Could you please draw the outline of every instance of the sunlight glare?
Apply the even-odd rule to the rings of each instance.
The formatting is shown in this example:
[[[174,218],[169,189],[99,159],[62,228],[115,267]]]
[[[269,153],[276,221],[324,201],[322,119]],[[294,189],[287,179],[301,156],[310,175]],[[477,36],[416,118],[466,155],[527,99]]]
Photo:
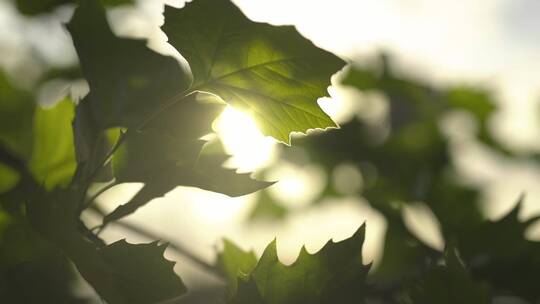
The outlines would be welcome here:
[[[237,168],[239,172],[250,172],[268,165],[276,157],[276,141],[269,137],[265,137],[258,129],[253,120],[250,116],[229,106],[223,112],[216,121],[214,127],[222,141],[227,153],[231,154],[232,158],[225,165]]]
[[[279,201],[284,207],[293,208],[305,207],[314,201],[320,194],[326,183],[326,174],[320,167],[311,165],[305,166],[301,166],[288,162],[282,161],[271,168],[268,173],[267,180],[279,181],[268,189],[271,195]]]

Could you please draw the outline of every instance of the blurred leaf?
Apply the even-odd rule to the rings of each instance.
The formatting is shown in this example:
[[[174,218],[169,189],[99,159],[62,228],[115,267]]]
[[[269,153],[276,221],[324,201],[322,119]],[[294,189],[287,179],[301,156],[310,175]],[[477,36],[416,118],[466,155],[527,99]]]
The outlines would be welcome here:
[[[244,280],[239,281],[238,293],[231,303],[250,303],[245,300],[250,296],[253,303],[283,304],[281,303],[364,303],[366,285],[365,281],[369,267],[362,264],[362,247],[364,240],[365,229],[363,225],[351,238],[337,243],[328,243],[318,252],[314,254],[308,254],[304,246],[297,260],[290,266],[283,265],[278,259],[275,240],[268,246],[250,276],[252,282]]]
[[[412,303],[417,304],[432,304],[430,303],[451,304],[459,303],[468,304],[487,304],[491,302],[488,285],[474,281],[459,258],[455,248],[450,247],[445,250],[445,266],[434,265],[432,269],[425,275],[421,282],[411,293]]]
[[[190,83],[190,76],[174,58],[156,53],[148,48],[144,40],[125,39],[116,37],[111,30],[107,21],[105,13],[98,0],[85,0],[80,3],[67,27],[72,36],[81,64],[83,72],[90,86],[90,92],[86,99],[90,104],[92,114],[100,128],[119,127],[137,127],[151,115],[162,110],[167,106],[177,101],[183,95],[178,95],[186,90]]]
[[[30,158],[32,149],[33,115],[34,115],[35,103],[31,93],[21,89],[19,89],[12,85],[4,74],[0,72],[0,142],[14,153],[25,159]]]
[[[318,106],[316,98],[327,95],[327,88],[330,84],[330,76],[344,66],[344,61],[330,53],[318,48],[298,33],[293,26],[276,26],[250,21],[230,0],[195,0],[181,9],[165,7],[165,23],[162,28],[169,38],[169,42],[189,61],[194,77],[194,85],[191,89],[199,89],[217,94],[230,104],[251,114],[255,119],[262,132],[286,143],[290,143],[289,132],[305,132],[309,129],[335,127],[335,123]]]
[[[478,128],[477,139],[491,148],[506,155],[513,154],[493,137],[488,127],[490,117],[495,113],[497,107],[491,93],[484,89],[467,86],[452,86],[447,88],[443,87],[438,88],[430,86],[427,82],[408,76],[394,75],[389,57],[383,54],[380,59],[371,67],[354,66],[350,69],[342,80],[342,84],[355,87],[362,91],[379,91],[388,97],[390,104],[390,120],[392,129],[412,122],[429,121],[437,122],[448,112],[456,110],[463,110],[470,114],[477,124]]]
[[[426,271],[430,262],[439,255],[438,252],[425,245],[406,228],[399,211],[395,210],[392,212],[388,212],[384,213],[387,223],[387,227],[384,239],[384,250],[377,267],[370,278],[380,287],[385,288],[401,284],[402,282],[406,282]]]
[[[259,192],[255,206],[252,210],[248,218],[253,221],[262,220],[272,220],[283,219],[287,213],[288,209],[279,203],[270,195],[268,191],[264,190]]]
[[[247,252],[238,247],[233,243],[225,239],[223,240],[224,246],[223,251],[220,252],[217,257],[217,266],[224,274],[227,280],[230,295],[236,295],[238,278],[247,278],[257,264],[257,257],[253,251]]]
[[[11,189],[18,183],[20,178],[17,172],[11,168],[7,166],[0,163],[0,193],[3,193]]]
[[[49,189],[59,185],[67,185],[70,181],[74,173],[76,165],[75,155],[71,125],[74,115],[74,104],[68,97],[58,103],[52,108],[48,109],[37,107],[34,118],[34,141],[32,155],[29,166],[34,176],[38,183],[42,183]]]
[[[497,221],[484,221],[475,227],[469,228],[469,233],[459,238],[457,244],[467,264],[471,266],[471,270],[474,276],[490,283],[495,290],[499,290],[509,294],[520,296],[533,302],[540,299],[540,292],[535,281],[535,277],[540,271],[540,242],[525,239],[525,232],[528,227],[537,222],[540,216],[536,216],[524,221],[519,220],[518,216],[522,203],[522,198],[513,210]]]
[[[29,15],[35,15],[49,12],[53,10],[62,5],[80,2],[88,0],[83,0],[79,1],[75,0],[21,0],[16,0],[16,4],[18,9],[22,14]],[[127,4],[133,4],[134,0],[99,0],[103,5],[110,6],[115,6]]]
[[[489,92],[483,90],[470,87],[461,86],[452,88],[448,92],[448,102],[450,108],[459,109],[464,109],[469,112],[483,124],[485,124],[488,118],[493,114],[496,109]]]
[[[475,134],[479,141],[495,151],[511,157],[514,153],[508,149],[495,139],[489,127],[490,119],[496,112],[498,108],[494,100],[492,93],[484,89],[467,86],[455,86],[457,87],[452,87],[447,90],[448,109],[451,110],[461,109],[472,115],[473,119],[475,120],[477,129]]]

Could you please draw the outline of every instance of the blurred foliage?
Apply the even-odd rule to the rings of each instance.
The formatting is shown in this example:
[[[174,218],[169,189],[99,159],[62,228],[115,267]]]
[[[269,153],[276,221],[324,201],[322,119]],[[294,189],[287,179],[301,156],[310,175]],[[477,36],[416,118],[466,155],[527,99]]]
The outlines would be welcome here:
[[[50,12],[62,5],[69,4],[76,4],[79,2],[76,0],[38,0],[40,1],[32,0],[15,0],[18,9],[22,14],[29,15],[36,15]],[[104,5],[113,7],[113,6],[133,4],[134,0],[98,0]]]
[[[517,218],[520,202],[515,210],[499,221],[491,222],[486,220],[479,205],[480,190],[464,183],[453,166],[448,135],[444,134],[441,122],[447,115],[460,111],[468,114],[477,127],[473,136],[476,141],[505,157],[519,159],[519,157],[495,140],[488,129],[489,119],[496,111],[496,104],[488,90],[465,86],[433,87],[421,80],[408,76],[397,75],[393,72],[389,57],[385,54],[362,67],[353,65],[341,80],[342,85],[354,87],[364,93],[365,98],[374,93],[383,95],[388,103],[387,121],[374,122],[356,115],[336,129],[295,139],[295,147],[286,149],[280,159],[295,163],[294,149],[300,149],[309,155],[309,163],[320,165],[330,177],[340,164],[353,165],[362,175],[364,182],[360,190],[353,194],[366,198],[371,205],[384,216],[387,222],[383,254],[376,268],[371,271],[369,277],[374,289],[383,294],[384,301],[414,303],[487,303],[495,295],[512,295],[536,303],[540,298],[540,293],[534,291],[532,273],[537,273],[539,254],[536,248],[540,243],[526,240],[524,236],[526,228],[535,223],[536,217],[520,223]],[[450,256],[453,266],[439,267],[437,263],[444,260],[443,253],[423,243],[405,225],[402,214],[404,205],[425,202],[437,219],[446,244],[454,244]],[[250,221],[273,219],[277,221],[286,218],[288,211],[269,191],[263,190],[250,216]],[[315,202],[323,201],[327,198],[347,197],[352,194],[339,191],[329,177],[326,189]],[[445,297],[462,289],[464,299]],[[424,282],[421,288],[410,283],[417,280]],[[452,256],[454,251],[462,254],[462,260]],[[470,274],[460,274],[465,267]]]
[[[107,245],[98,234],[107,224],[118,220],[182,184],[234,196],[249,194],[272,185],[221,166],[230,157],[201,139],[212,132],[212,122],[227,103],[252,114],[263,133],[289,144],[291,132],[336,126],[318,106],[317,98],[326,95],[331,76],[346,64],[342,59],[313,45],[292,27],[252,22],[229,0],[195,0],[181,9],[165,7],[163,28],[171,44],[189,61],[189,70],[173,58],[151,51],[145,41],[114,36],[106,17],[105,7],[132,1],[80,0],[68,26],[81,66],[45,71],[34,87],[18,87],[5,72],[0,74],[0,303],[143,303],[176,302],[219,295],[215,290],[195,290],[186,296],[187,287],[173,269],[175,263],[164,258],[166,243],[130,244],[123,239]],[[502,296],[538,304],[540,294],[535,279],[540,270],[540,243],[526,239],[524,233],[539,217],[519,221],[520,201],[508,215],[494,222],[486,219],[479,206],[479,190],[463,183],[452,163],[449,140],[440,123],[454,111],[466,112],[476,124],[475,140],[506,157],[519,158],[492,137],[488,121],[497,109],[489,90],[465,86],[435,87],[413,77],[396,74],[387,55],[369,65],[352,65],[340,83],[368,94],[380,94],[388,100],[387,121],[375,123],[357,115],[336,129],[296,139],[294,148],[304,150],[312,163],[320,166],[330,175],[336,167],[345,163],[359,170],[365,182],[362,188],[346,194],[329,182],[317,202],[329,197],[362,196],[385,217],[387,224],[383,254],[375,269],[362,261],[365,225],[345,241],[329,242],[315,254],[303,249],[293,265],[284,265],[278,260],[276,240],[269,244],[260,258],[226,240],[214,265],[207,265],[188,252],[180,252],[219,277],[228,285],[218,302],[283,304],[316,303],[489,303]],[[431,248],[408,229],[401,214],[407,205],[424,202],[439,221],[446,246],[445,250]],[[81,77],[87,81],[91,91],[81,101],[66,95],[47,108],[35,100],[41,84],[55,78],[75,80]],[[108,188],[127,182],[144,182],[144,187],[125,204],[106,215],[95,204],[95,199]],[[263,190],[250,220],[287,218],[289,209],[275,201],[270,192]],[[17,0],[16,4],[22,14],[39,14],[76,1],[35,1]],[[83,213],[93,211],[102,216],[103,224],[90,230],[82,220]],[[285,153],[283,159],[293,161],[292,153]],[[83,287],[92,292],[79,293]],[[97,194],[89,190],[98,186]]]

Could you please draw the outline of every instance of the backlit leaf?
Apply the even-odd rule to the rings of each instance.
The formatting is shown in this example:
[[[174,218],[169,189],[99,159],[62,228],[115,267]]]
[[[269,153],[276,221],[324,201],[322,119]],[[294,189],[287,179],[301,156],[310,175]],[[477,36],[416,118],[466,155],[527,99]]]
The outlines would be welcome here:
[[[277,254],[276,241],[272,242],[266,249],[248,279],[240,277],[237,294],[230,303],[249,303],[248,299],[251,298],[253,303],[279,304],[322,303],[363,303],[366,290],[366,277],[370,266],[362,264],[362,247],[364,240],[365,229],[363,225],[352,237],[340,242],[329,242],[320,250],[316,253],[310,255],[303,246],[298,259],[291,266],[286,266],[279,261]]]
[[[253,251],[247,252],[238,247],[230,241],[226,239],[224,241],[224,249],[218,254],[217,261],[217,266],[225,275],[231,295],[235,294],[237,290],[237,284],[238,278],[247,278],[257,263],[257,258]]]
[[[73,140],[73,132],[71,126],[74,115],[74,103],[68,98],[57,103],[54,107],[49,109],[37,107],[34,118],[34,141],[32,155],[30,162],[30,168],[34,176],[39,183],[44,183],[46,187],[51,188],[58,185],[67,185],[70,181],[75,171],[76,164]]]
[[[345,62],[336,56],[315,46],[312,42],[301,36],[293,26],[278,26],[250,21],[230,0],[195,0],[181,9],[165,7],[165,23],[162,28],[169,38],[169,42],[188,60],[194,76],[194,89],[212,92],[220,96],[228,103],[247,112],[254,117],[262,132],[286,143],[290,142],[289,135],[292,131],[305,132],[309,129],[335,127],[335,123],[318,107],[317,98],[327,95],[327,88],[330,84],[330,76],[342,68]]]
[[[118,182],[141,182],[146,185],[126,204],[120,206],[105,218],[104,223],[118,219],[131,213],[154,198],[162,196],[178,186],[190,186],[221,193],[231,196],[239,196],[251,193],[273,184],[252,179],[249,174],[238,174],[232,169],[227,169],[222,166],[228,155],[199,155],[205,142],[199,138],[211,132],[211,123],[222,110],[224,106],[219,99],[213,95],[200,92],[187,97],[183,102],[177,103],[147,123],[143,129],[134,131],[128,133],[124,142],[115,154],[113,161],[114,173]]]

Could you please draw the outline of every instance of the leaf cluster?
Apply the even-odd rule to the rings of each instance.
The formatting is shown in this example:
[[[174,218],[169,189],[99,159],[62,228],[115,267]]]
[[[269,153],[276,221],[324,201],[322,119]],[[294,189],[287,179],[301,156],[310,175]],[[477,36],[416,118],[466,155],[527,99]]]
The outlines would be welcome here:
[[[22,14],[33,15],[51,11],[60,5],[75,3],[76,7],[70,21],[66,24],[79,58],[80,66],[61,71],[52,70],[44,75],[44,79],[65,76],[70,79],[83,76],[91,91],[81,100],[73,100],[69,95],[48,109],[36,103],[35,91],[17,88],[5,74],[0,80],[1,116],[0,129],[1,223],[2,268],[0,274],[0,297],[12,303],[32,303],[39,299],[52,303],[87,302],[72,292],[73,278],[81,276],[106,303],[155,303],[181,297],[187,288],[173,270],[174,263],[162,257],[166,246],[157,242],[146,244],[130,244],[123,239],[108,245],[97,234],[109,224],[133,213],[139,208],[179,186],[190,186],[234,196],[249,194],[272,184],[222,166],[229,156],[223,153],[206,153],[204,136],[213,133],[212,122],[228,104],[252,113],[264,133],[289,144],[289,133],[336,126],[317,104],[317,98],[326,94],[331,76],[346,64],[338,57],[315,46],[290,26],[278,27],[251,21],[229,0],[197,0],[181,9],[166,7],[163,29],[170,42],[188,61],[189,67],[172,57],[158,53],[147,47],[146,41],[117,37],[110,28],[105,7],[131,3],[131,1],[19,1],[15,3]],[[84,211],[102,212],[95,204],[97,195],[118,184],[134,182],[145,184],[134,197],[108,214],[103,214],[103,222],[99,229],[89,229],[81,219]],[[58,286],[30,292],[28,276],[38,275],[52,283],[58,277]],[[104,184],[97,194],[91,195],[90,188]]]
[[[123,239],[107,244],[98,234],[104,227],[129,215],[178,186],[189,186],[238,197],[273,185],[223,167],[229,155],[204,148],[214,120],[228,104],[252,115],[263,134],[290,145],[291,133],[338,127],[316,104],[319,97],[326,96],[331,76],[346,65],[341,58],[314,45],[290,26],[277,26],[251,21],[230,0],[194,0],[181,8],[165,7],[163,30],[172,46],[185,58],[189,66],[149,48],[144,40],[116,37],[107,20],[106,7],[132,2],[128,0],[33,1],[16,0],[20,13],[32,15],[48,12],[63,4],[77,4],[73,16],[66,25],[81,63],[64,71],[52,70],[45,73],[44,79],[66,76],[70,79],[84,77],[91,91],[80,101],[67,95],[50,108],[36,103],[36,88],[20,88],[4,73],[0,73],[0,303],[91,303],[91,299],[74,292],[74,281],[85,281],[105,303],[142,303],[181,302],[188,289],[173,268],[175,263],[164,258],[167,243],[130,244]],[[364,224],[348,239],[329,243],[313,254],[303,248],[293,265],[285,265],[278,259],[277,240],[269,244],[260,258],[226,240],[214,266],[198,262],[218,275],[228,286],[222,302],[255,304],[342,303],[489,303],[509,296],[536,304],[540,298],[535,279],[540,270],[539,243],[525,239],[525,231],[538,219],[518,220],[520,202],[508,215],[497,221],[486,220],[478,203],[479,190],[461,182],[451,162],[450,142],[438,124],[448,113],[458,110],[468,113],[478,126],[474,139],[507,158],[518,158],[492,137],[487,124],[496,108],[488,91],[469,87],[435,88],[419,80],[394,74],[387,55],[370,68],[352,65],[340,83],[364,92],[382,94],[388,100],[389,112],[386,124],[376,126],[356,116],[336,129],[300,138],[294,144],[306,151],[312,161],[329,172],[342,163],[352,164],[364,174],[365,188],[352,195],[365,197],[388,221],[383,255],[376,269],[361,259],[366,228]],[[418,201],[424,201],[439,221],[446,246],[444,250],[431,248],[409,231],[401,216],[403,208]],[[130,200],[107,215],[94,203],[99,194],[118,184],[135,182],[145,184]],[[263,190],[256,214],[285,217],[288,211]],[[82,220],[84,212],[95,212],[102,216],[102,225],[91,230]],[[329,182],[322,197],[345,196]],[[96,195],[89,189],[101,186]]]

